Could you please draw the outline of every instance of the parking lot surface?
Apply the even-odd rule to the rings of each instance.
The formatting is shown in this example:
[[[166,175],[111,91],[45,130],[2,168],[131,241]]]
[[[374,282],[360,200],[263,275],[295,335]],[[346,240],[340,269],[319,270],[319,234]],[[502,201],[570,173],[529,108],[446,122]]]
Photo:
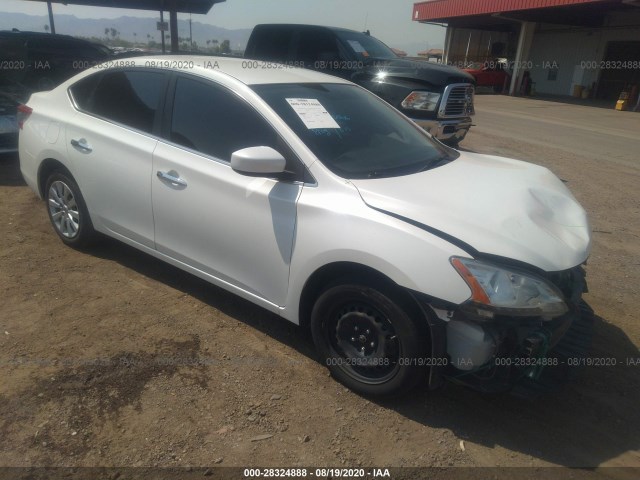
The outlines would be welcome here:
[[[316,361],[308,334],[251,304],[111,239],[83,252],[64,247],[51,228],[44,206],[22,182],[16,154],[0,158],[0,202],[4,213],[0,231],[0,466],[361,466],[523,466],[640,467],[640,359],[640,317],[637,298],[640,293],[640,114],[528,99],[478,95],[476,125],[462,145],[465,150],[514,157],[546,166],[563,179],[591,216],[594,244],[587,268],[590,291],[585,297],[597,314],[592,357],[617,360],[586,368],[581,377],[561,391],[529,402],[506,395],[488,396],[451,385],[435,392],[419,391],[402,400],[373,402],[348,391],[329,377],[326,369]],[[633,478],[633,470],[603,469],[594,473],[602,477]]]

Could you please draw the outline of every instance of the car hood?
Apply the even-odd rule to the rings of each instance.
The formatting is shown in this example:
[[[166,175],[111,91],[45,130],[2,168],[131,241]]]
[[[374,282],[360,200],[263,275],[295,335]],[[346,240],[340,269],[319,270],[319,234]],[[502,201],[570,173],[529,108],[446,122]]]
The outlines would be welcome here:
[[[420,223],[464,242],[479,252],[505,257],[527,263],[548,272],[564,270],[583,263],[588,257],[591,241],[589,221],[584,210],[559,178],[544,167],[506,158],[461,152],[458,159],[440,167],[413,175],[390,178],[352,181],[366,204],[376,209]]]
[[[373,58],[371,62],[366,64],[364,70],[369,74],[375,76],[379,73],[383,72],[390,77],[399,77],[412,80],[425,81],[434,85],[443,86],[454,83],[475,83],[474,78],[466,72],[454,67],[431,62],[402,59],[381,59]]]

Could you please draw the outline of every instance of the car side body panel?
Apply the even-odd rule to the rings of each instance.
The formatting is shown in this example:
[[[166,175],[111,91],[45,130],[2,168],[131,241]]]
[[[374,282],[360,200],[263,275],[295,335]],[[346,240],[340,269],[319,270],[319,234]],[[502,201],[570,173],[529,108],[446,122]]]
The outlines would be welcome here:
[[[426,292],[436,298],[456,304],[462,303],[470,297],[470,289],[461,277],[453,270],[448,260],[452,256],[469,256],[466,252],[448,242],[414,226],[374,210],[365,205],[354,186],[348,180],[343,183],[336,181],[331,187],[335,192],[330,196],[325,195],[332,178],[322,178],[323,192],[313,187],[304,187],[298,203],[298,224],[294,251],[291,264],[290,288],[283,316],[295,323],[300,323],[298,318],[301,294],[308,279],[323,266],[339,262],[349,262],[366,266],[389,278],[402,287],[415,291]],[[331,210],[335,213],[329,216],[326,210]]]
[[[152,154],[158,139],[79,111],[69,117],[66,130],[66,142],[67,154],[73,166],[72,172],[81,188],[95,228],[105,233],[113,232],[127,237],[149,247],[154,248],[154,224],[151,199]],[[83,140],[89,149],[71,144]]]
[[[216,160],[160,140],[154,154],[154,172],[168,172],[179,177],[180,183],[173,183],[154,174],[152,188],[156,246],[159,252],[186,263],[277,305],[284,305],[289,279],[289,271],[296,221],[296,203],[302,188],[301,184],[280,181],[270,178],[246,176],[233,171],[228,163]]]
[[[51,92],[32,94],[28,104],[34,108],[29,121],[25,123],[19,137],[20,165],[22,175],[26,182],[41,199],[42,193],[38,182],[40,168],[45,160],[53,159],[61,163],[69,170],[73,169],[72,161],[66,156],[66,121],[73,111],[66,109],[61,109],[60,104],[65,102],[66,92],[55,91]]]

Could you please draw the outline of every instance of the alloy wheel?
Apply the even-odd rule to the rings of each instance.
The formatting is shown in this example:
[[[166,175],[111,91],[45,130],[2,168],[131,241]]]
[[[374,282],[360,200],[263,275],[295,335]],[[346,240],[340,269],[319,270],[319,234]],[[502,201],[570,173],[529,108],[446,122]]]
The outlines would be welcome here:
[[[77,236],[80,228],[80,222],[81,218],[78,204],[72,191],[67,184],[58,180],[51,183],[48,194],[48,203],[49,211],[53,224],[60,234],[66,238],[71,239]]]

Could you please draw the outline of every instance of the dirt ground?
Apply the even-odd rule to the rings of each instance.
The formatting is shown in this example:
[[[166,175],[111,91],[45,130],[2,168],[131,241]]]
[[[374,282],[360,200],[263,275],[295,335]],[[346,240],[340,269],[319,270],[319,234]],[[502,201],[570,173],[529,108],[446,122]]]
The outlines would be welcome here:
[[[16,155],[0,157],[0,204],[5,217],[0,226],[0,466],[391,466],[640,467],[640,366],[626,363],[639,358],[640,218],[640,163],[618,162],[554,147],[553,140],[529,142],[477,128],[462,145],[469,150],[515,157],[547,166],[564,180],[589,213],[594,231],[594,247],[587,269],[590,291],[585,297],[597,314],[592,357],[616,357],[616,366],[587,368],[580,378],[560,392],[529,402],[506,395],[487,396],[451,384],[435,392],[420,391],[403,400],[373,402],[348,391],[332,379],[316,359],[309,335],[292,325],[243,300],[110,239],[85,253],[64,247],[52,231],[43,205],[22,182]],[[596,472],[605,477],[637,478],[638,469],[601,469]]]

